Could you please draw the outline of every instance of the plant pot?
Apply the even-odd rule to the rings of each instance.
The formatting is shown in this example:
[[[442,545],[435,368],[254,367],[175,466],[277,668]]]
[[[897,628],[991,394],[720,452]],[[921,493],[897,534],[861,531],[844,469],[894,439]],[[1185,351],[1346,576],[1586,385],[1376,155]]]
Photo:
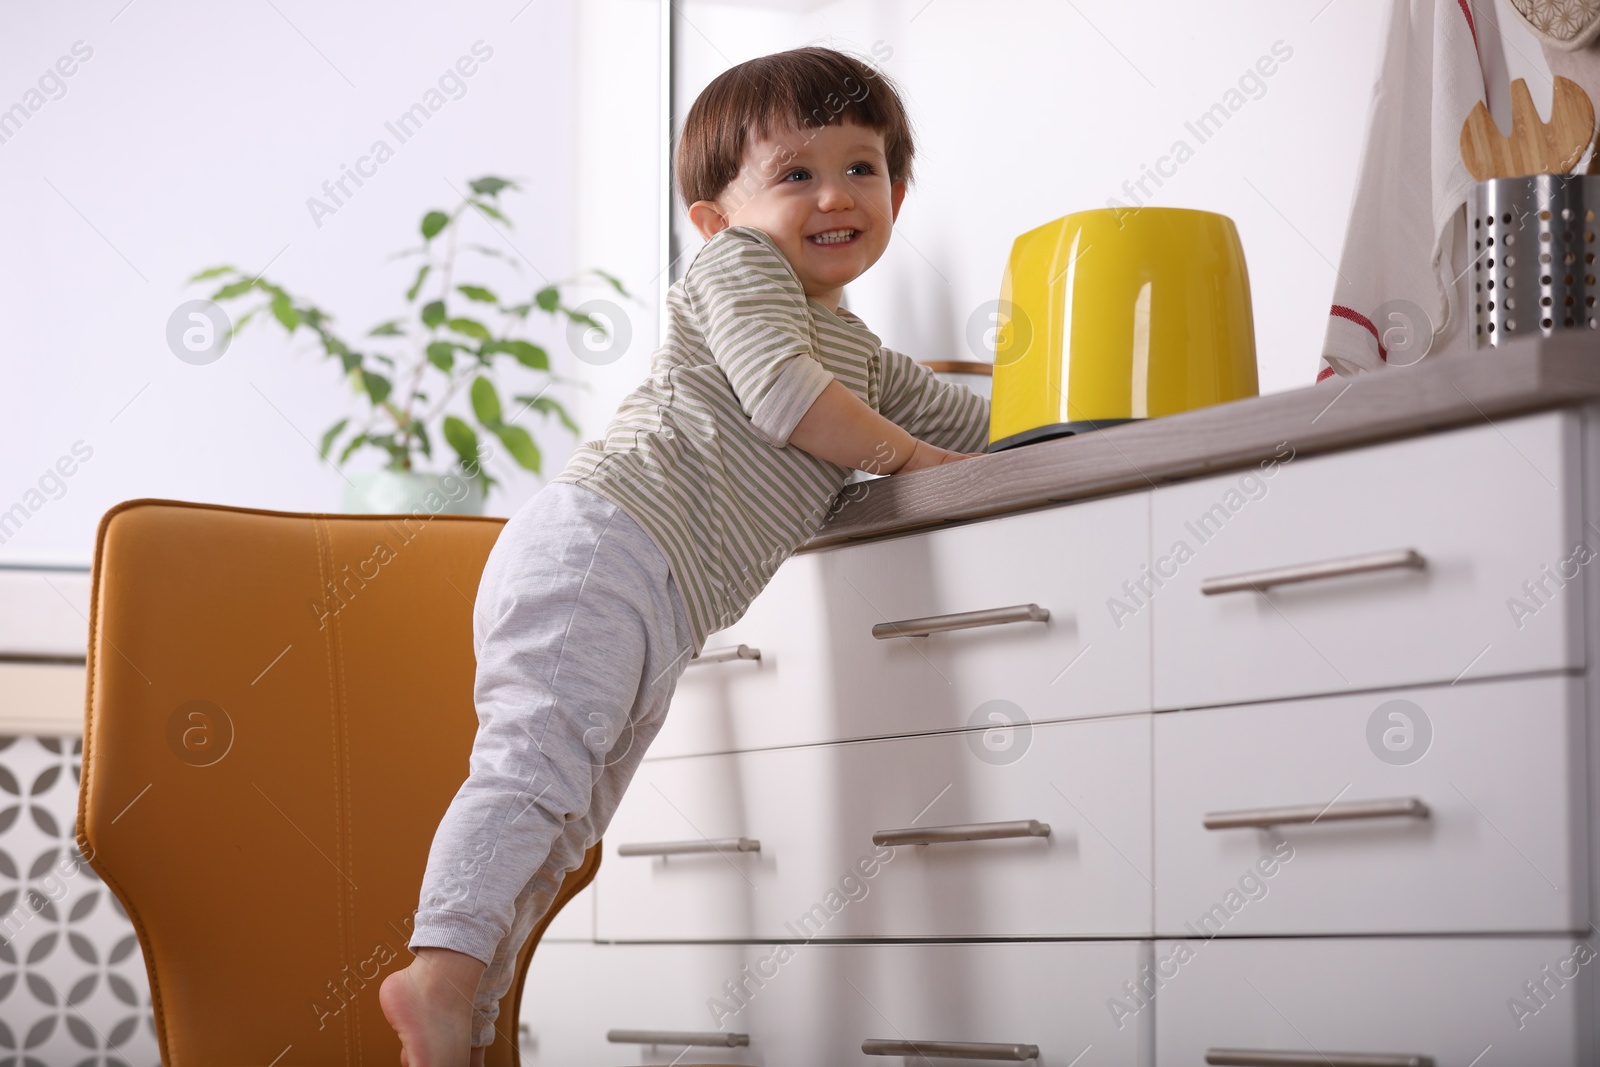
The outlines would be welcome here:
[[[480,485],[455,472],[443,474],[382,470],[377,472],[350,475],[342,504],[345,513],[368,514],[482,514],[484,501]]]

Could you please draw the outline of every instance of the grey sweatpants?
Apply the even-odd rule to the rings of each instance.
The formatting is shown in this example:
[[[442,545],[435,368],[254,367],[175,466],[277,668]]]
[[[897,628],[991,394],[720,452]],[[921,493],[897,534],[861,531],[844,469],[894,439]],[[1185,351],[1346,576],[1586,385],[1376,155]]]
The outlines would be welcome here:
[[[479,722],[466,778],[446,811],[432,841],[409,947],[443,946],[475,957],[488,965],[475,996],[472,1045],[490,1045],[495,1037],[498,1003],[509,987],[516,954],[570,872],[604,831],[649,744],[659,730],[678,679],[695,650],[686,613],[666,561],[650,536],[622,509],[592,491],[568,483],[549,482],[506,523],[485,564],[472,617],[477,666],[474,697]],[[500,1031],[516,1041],[514,1019]]]

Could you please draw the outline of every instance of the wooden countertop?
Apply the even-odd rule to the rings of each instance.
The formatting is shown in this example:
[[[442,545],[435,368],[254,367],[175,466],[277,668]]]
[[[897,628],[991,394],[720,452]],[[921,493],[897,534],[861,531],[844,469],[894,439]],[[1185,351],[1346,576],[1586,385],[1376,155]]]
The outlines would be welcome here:
[[[1330,380],[1310,386],[1029,445],[907,475],[872,479],[846,488],[852,495],[801,551],[1153,486],[1249,466],[1271,456],[1286,442],[1299,457],[1600,399],[1600,332],[1570,331],[1557,337],[1524,339],[1493,350],[1439,352],[1412,366]]]

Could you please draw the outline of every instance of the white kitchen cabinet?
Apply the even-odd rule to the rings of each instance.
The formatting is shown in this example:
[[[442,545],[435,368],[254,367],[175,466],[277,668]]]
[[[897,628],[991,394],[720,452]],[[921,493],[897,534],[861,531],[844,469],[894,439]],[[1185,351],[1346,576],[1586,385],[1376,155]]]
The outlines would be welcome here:
[[[543,941],[591,941],[595,935],[595,918],[594,905],[595,887],[593,883],[570,899],[543,934]]]
[[[1360,449],[1281,462],[1270,476],[1256,468],[1156,490],[1153,495],[1153,566],[1162,583],[1145,614],[1154,614],[1154,703],[1160,709],[1229,704],[1319,693],[1431,683],[1584,666],[1579,576],[1584,565],[1578,413],[1554,411]],[[1396,563],[1407,549],[1421,557],[1421,569],[1403,566],[1206,595],[1206,581],[1240,576],[1270,582],[1274,573],[1376,556]]]
[[[1149,494],[1134,493],[1075,505],[1011,515],[978,523],[918,533],[817,553],[827,597],[831,701],[838,736],[895,734],[976,725],[996,714],[1041,721],[1147,710],[1150,706],[1149,614],[1115,619],[1106,605],[1126,581],[1136,580],[1148,557]],[[1048,611],[1049,619],[954,629],[921,636],[873,637],[873,627],[984,611],[1030,605]]]
[[[736,623],[710,636],[698,659],[685,668],[674,694],[668,716],[649,751],[650,757],[733,751],[823,740],[848,731],[829,719],[831,670],[828,654],[826,600],[819,555],[808,553],[789,557]]]
[[[1150,964],[1148,943],[1134,940],[973,944],[867,945],[597,945],[553,945],[543,967],[530,971],[522,1015],[531,1036],[523,1060],[537,1067],[707,1062],[789,1067],[900,1065],[925,1061],[914,1055],[864,1053],[864,1041],[910,1042],[927,1049],[936,1064],[941,1045],[952,1042],[994,1045],[997,1056],[977,1062],[1014,1062],[1018,1045],[1036,1047],[1035,1067],[1149,1067],[1153,1062],[1153,1016],[1112,1016],[1106,1001],[1134,983]],[[709,1042],[741,1034],[748,1044],[718,1047]]]
[[[558,942],[539,945],[526,977],[522,1002],[522,1063],[527,1067],[622,1067],[629,1064],[720,1063],[767,1065],[771,1059],[753,1056],[749,1046],[684,1045],[691,1035],[720,1031],[706,1007],[706,1000],[723,994],[723,982],[740,977],[749,949],[738,945],[654,946],[647,948],[586,945]],[[612,1031],[647,1031],[681,1035],[676,1043],[651,1045],[606,1039]],[[741,1033],[735,1026],[721,1027],[721,1033]]]
[[[814,937],[970,937],[1148,936],[1151,932],[1150,717],[1138,715],[1031,726],[1006,749],[990,749],[978,731],[644,762],[605,835],[606,851],[596,893],[597,935],[602,940],[748,939]],[[873,834],[890,831],[947,836],[949,825],[968,827],[958,835],[1048,833],[924,844],[876,845]],[[681,848],[686,844],[704,851],[659,856],[625,854],[653,846]]]
[[[1236,1058],[1206,1058],[1209,1051],[1229,1050],[1292,1053],[1301,1058],[1248,1060],[1253,1064],[1311,1065],[1340,1052],[1427,1059],[1372,1059],[1374,1065],[1412,1063],[1443,1067],[1484,1067],[1489,1064],[1548,1067],[1595,1063],[1594,1005],[1596,959],[1591,944],[1571,937],[1507,938],[1341,938],[1187,941],[1181,953],[1175,940],[1155,942],[1157,1064],[1163,1067],[1186,1067]]]
[[[1055,508],[791,557],[737,623],[709,637],[703,655],[744,645],[760,651],[760,659],[727,659],[688,667],[650,756],[674,756],[947,730],[1000,721],[1045,721],[1148,710],[1150,703],[1149,614],[1119,619],[1106,606],[1123,582],[1137,580],[1148,556],[1149,494],[1136,493],[1067,508]],[[879,624],[1031,605],[1048,613],[1048,618],[960,628],[918,636],[873,637]]]
[[[1261,467],[800,553],[709,648],[759,647],[761,658],[709,661],[687,671],[667,723],[611,824],[593,901],[594,944],[551,944],[583,962],[554,968],[552,1033],[546,1063],[669,1063],[686,1049],[604,1043],[606,1028],[731,1029],[751,1035],[748,1047],[693,1049],[677,1063],[941,1063],[940,1057],[863,1056],[863,1039],[1039,1044],[1041,1063],[1223,1064],[1412,1063],[1444,1067],[1597,1063],[1593,942],[1599,750],[1588,664],[1600,637],[1593,554],[1600,554],[1600,503],[1585,474],[1600,453],[1600,404],[1588,404],[1293,458],[1287,445]],[[1023,836],[874,848],[874,832],[997,823]],[[730,1015],[717,1016],[710,1001],[784,947],[796,955]],[[941,631],[909,620],[1031,605],[1016,621]],[[933,633],[876,639],[886,622]],[[1201,540],[1187,524],[1209,513],[1217,525]],[[674,845],[671,856],[623,855],[647,845]],[[1176,538],[1195,549],[1172,569]],[[1417,1059],[1339,1060],[1332,1052]]]
[[[1158,714],[1154,727],[1156,929],[1163,936],[1320,933],[1585,932],[1589,927],[1585,707],[1582,679],[1558,675],[1256,705]],[[1389,763],[1376,754],[1375,716],[1384,730],[1409,729],[1420,756],[1410,763]],[[1209,815],[1224,823],[1274,818],[1289,820],[1269,826],[1205,825]],[[1266,876],[1251,867],[1263,857],[1288,857]],[[1383,815],[1378,801],[1411,813]]]

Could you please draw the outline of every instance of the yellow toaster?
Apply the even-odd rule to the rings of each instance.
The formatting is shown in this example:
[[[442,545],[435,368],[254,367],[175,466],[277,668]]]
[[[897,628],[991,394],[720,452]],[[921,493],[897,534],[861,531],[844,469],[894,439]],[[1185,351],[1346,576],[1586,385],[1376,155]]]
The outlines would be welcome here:
[[[996,320],[988,452],[1111,425],[1259,395],[1250,289],[1243,251],[1233,220],[1220,214],[1188,209],[1147,207],[1076,212],[1024,233],[1015,240],[1004,275]]]

